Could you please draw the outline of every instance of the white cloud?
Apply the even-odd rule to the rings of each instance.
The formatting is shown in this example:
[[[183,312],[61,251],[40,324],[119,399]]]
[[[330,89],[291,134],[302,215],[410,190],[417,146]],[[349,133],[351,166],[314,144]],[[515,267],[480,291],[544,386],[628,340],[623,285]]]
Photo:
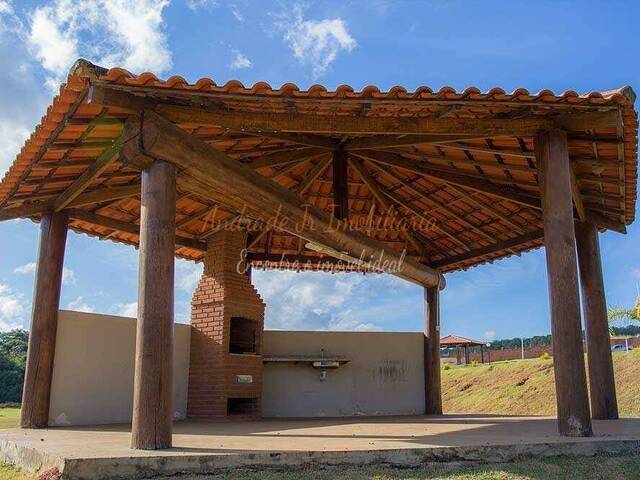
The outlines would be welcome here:
[[[383,319],[373,317],[362,320],[354,311],[362,312],[362,305],[374,301],[376,288],[380,288],[383,284],[393,288],[386,278],[379,276],[364,277],[363,275],[345,273],[339,274],[332,274],[316,272],[265,271],[253,270],[252,279],[267,306],[266,313],[266,327],[272,329],[313,330],[382,330],[376,322]]]
[[[0,144],[0,178],[7,169],[8,169],[15,157],[30,134],[31,130],[28,126],[9,119],[0,119],[0,136],[3,140]]]
[[[27,303],[24,297],[21,293],[15,292],[7,285],[0,284],[0,332],[22,327],[24,322],[24,315],[27,309]]]
[[[62,283],[64,285],[74,286],[77,285],[77,279],[73,270],[65,268],[63,268]],[[26,274],[33,275],[35,272],[37,267],[35,262],[30,262],[14,269],[14,273],[21,274]]]
[[[203,265],[194,262],[181,259],[177,259],[175,263],[175,286],[177,290],[190,294],[192,294],[197,286],[202,275],[203,269]]]
[[[13,13],[13,9],[12,4],[8,1],[0,1],[0,13],[5,14],[11,14]]]
[[[66,308],[70,310],[82,312],[93,313],[96,311],[85,302],[82,296],[78,296],[76,299],[68,303]]]
[[[66,268],[63,268],[62,283],[64,285],[68,285],[73,286],[77,285],[77,279],[76,279],[74,271]]]
[[[163,11],[171,0],[51,0],[47,4],[37,7],[30,13],[27,40],[33,55],[50,74],[49,85],[55,86],[63,80],[68,70],[79,56],[85,56],[106,67],[119,66],[136,71],[150,70],[156,72],[163,72],[170,68],[172,63],[171,55],[164,30]]]
[[[252,67],[252,63],[250,59],[240,52],[235,50],[235,56],[233,60],[229,66],[232,70],[236,70],[244,68],[248,68]]]
[[[23,274],[34,274],[36,269],[36,264],[35,262],[31,262],[24,265],[17,267],[14,269],[14,273]]]
[[[486,330],[483,335],[484,339],[488,340],[489,341],[493,341],[496,337],[496,332],[492,330]]]
[[[343,19],[339,18],[318,20],[308,20],[303,17],[304,9],[299,3],[292,6],[291,13],[282,13],[274,15],[276,27],[283,33],[283,37],[297,59],[303,63],[311,66],[314,77],[321,76],[336,58],[339,52],[344,51],[351,52],[356,46],[358,42],[349,34],[346,23]]]
[[[138,302],[132,302],[130,303],[118,303],[113,305],[112,310],[114,314],[119,316],[137,318],[137,314]]]
[[[200,8],[211,7],[216,7],[220,4],[218,0],[186,0],[185,2],[189,9],[194,10],[194,11]]]

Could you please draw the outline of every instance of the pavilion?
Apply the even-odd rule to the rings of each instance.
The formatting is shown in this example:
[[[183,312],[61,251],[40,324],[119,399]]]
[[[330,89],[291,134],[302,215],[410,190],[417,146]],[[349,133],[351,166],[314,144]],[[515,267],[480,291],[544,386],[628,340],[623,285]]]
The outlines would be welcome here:
[[[464,352],[464,358],[465,364],[469,364],[469,348],[480,347],[481,361],[484,364],[484,351],[485,343],[480,341],[452,334],[441,338],[440,343],[440,348],[451,348],[456,350],[456,356],[459,364],[459,349],[462,348]]]
[[[162,81],[149,72],[137,76],[119,68],[107,70],[79,59],[42,120],[0,184],[0,220],[30,218],[40,222],[41,233],[21,422],[24,428],[46,427],[67,229],[139,247],[140,267],[132,447],[148,449],[169,448],[172,441],[171,394],[174,256],[205,262],[205,272],[194,298],[192,324],[199,334],[192,338],[189,409],[196,418],[216,417],[217,407],[208,411],[208,394],[227,381],[224,375],[209,375],[214,366],[207,349],[229,340],[229,329],[236,329],[235,348],[258,351],[264,307],[246,275],[235,275],[240,262],[271,268],[324,269],[327,264],[355,271],[387,271],[425,288],[425,414],[442,414],[440,387],[439,294],[445,283],[442,275],[546,246],[559,432],[568,436],[591,436],[593,419],[618,418],[598,238],[598,231],[624,232],[636,213],[637,119],[632,88],[585,94],[542,92],[465,89],[393,88],[384,92],[371,85],[359,91],[344,85],[332,92],[317,84],[304,91],[290,83],[275,89],[262,81],[249,88],[234,80],[220,86],[205,78],[192,84],[177,76]],[[259,414],[256,392],[244,396],[241,385],[226,385],[228,391],[239,391],[227,408]],[[589,402],[582,344],[578,275],[581,279],[586,326],[591,398]],[[214,358],[231,370],[222,354]]]

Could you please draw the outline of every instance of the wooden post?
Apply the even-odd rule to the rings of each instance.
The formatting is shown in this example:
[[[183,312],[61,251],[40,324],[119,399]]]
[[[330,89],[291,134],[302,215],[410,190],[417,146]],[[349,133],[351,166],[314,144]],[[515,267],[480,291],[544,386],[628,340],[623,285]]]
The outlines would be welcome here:
[[[579,299],[570,167],[566,131],[556,129],[539,133],[535,138],[535,153],[538,166],[541,191],[550,303],[556,394],[558,417],[558,429],[562,436],[592,436],[584,359]]]
[[[482,364],[486,363],[484,361],[484,346],[482,345],[480,345],[481,361]]]
[[[469,365],[469,353],[468,346],[466,345],[464,345],[464,351],[465,365]]]
[[[589,382],[592,418],[597,419],[619,419],[608,323],[606,303],[597,228],[593,223],[587,222],[576,223],[576,239],[582,294],[583,309],[585,317]]]
[[[68,215],[64,212],[43,214],[40,226],[40,241],[33,296],[32,317],[30,330],[25,377],[22,399],[21,424],[22,428],[43,428],[48,426],[50,392],[53,369],[60,297],[68,222]]]
[[[439,301],[439,286],[429,287],[424,289],[425,307],[424,357],[425,397],[425,414],[430,415],[438,415],[442,414],[441,382],[440,359],[440,324]]]
[[[171,448],[172,443],[172,391],[174,299],[174,262],[175,240],[176,184],[175,167],[171,164],[158,161],[142,172],[142,184],[139,268],[138,317],[137,324],[132,432],[132,448],[147,449]]]
[[[334,152],[332,160],[333,178],[333,192],[334,204],[333,211],[336,218],[340,220],[346,220],[348,217],[349,206],[348,205],[348,156],[347,152],[342,149],[339,149]]]

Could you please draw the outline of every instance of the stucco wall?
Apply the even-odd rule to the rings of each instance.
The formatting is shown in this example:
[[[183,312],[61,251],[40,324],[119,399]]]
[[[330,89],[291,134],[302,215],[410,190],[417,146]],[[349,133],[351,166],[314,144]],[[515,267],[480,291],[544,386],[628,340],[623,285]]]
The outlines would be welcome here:
[[[361,332],[314,332],[266,331],[264,338],[264,353],[274,355],[319,355],[322,348],[326,356],[337,355],[348,357],[351,362],[335,370],[329,370],[325,381],[319,381],[320,372],[307,364],[266,364],[264,370],[263,417],[308,417],[407,414],[419,414],[424,413],[423,333]]]
[[[263,417],[309,417],[404,414],[419,414],[424,412],[423,333],[265,331],[263,353],[274,355],[319,355],[322,348],[326,356],[339,355],[351,359],[348,364],[336,370],[329,370],[325,382],[319,379],[320,372],[307,364],[266,364],[264,370]],[[50,425],[81,425],[122,423],[131,421],[135,343],[135,319],[70,311],[60,311],[50,408]],[[186,411],[189,361],[190,325],[176,324],[174,359],[174,409],[176,418],[184,418]]]
[[[132,412],[136,319],[60,310],[50,405],[49,425],[83,425],[130,422]],[[176,417],[183,418],[186,413],[186,407],[190,335],[190,325],[175,324],[174,360],[174,411]]]

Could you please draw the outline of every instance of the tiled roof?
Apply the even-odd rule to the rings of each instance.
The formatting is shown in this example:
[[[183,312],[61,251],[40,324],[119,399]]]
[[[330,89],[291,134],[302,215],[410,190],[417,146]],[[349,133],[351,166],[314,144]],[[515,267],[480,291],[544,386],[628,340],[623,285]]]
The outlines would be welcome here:
[[[150,73],[135,75],[117,67],[106,71],[87,62],[78,63],[0,184],[0,210],[54,198],[65,190],[118,135],[132,111],[87,102],[87,95],[90,85],[104,85],[160,101],[212,105],[221,110],[251,114],[258,112],[366,117],[485,118],[551,118],[556,114],[619,111],[619,127],[569,131],[569,150],[586,204],[614,221],[629,225],[634,220],[637,176],[637,117],[634,107],[635,96],[630,87],[580,94],[570,90],[558,94],[546,89],[533,94],[522,87],[508,93],[497,87],[484,92],[472,86],[461,92],[447,86],[436,90],[421,86],[412,91],[397,86],[385,91],[370,85],[358,91],[346,84],[331,91],[317,84],[303,91],[290,82],[275,89],[264,81],[247,88],[236,80],[219,85],[207,77],[191,83],[176,75],[163,81]],[[504,136],[493,138],[475,138],[447,144],[418,144],[354,153],[357,160],[404,217],[424,215],[435,218],[437,227],[427,232],[417,232],[412,243],[405,235],[391,232],[371,234],[398,251],[403,248],[448,272],[519,253],[542,245],[540,211],[387,164],[375,158],[382,153],[470,178],[481,179],[532,196],[540,196],[531,137]],[[213,125],[179,124],[182,128],[248,166],[264,157],[290,152],[310,155],[306,161],[256,170],[287,188],[295,189],[305,177],[319,168],[326,157],[312,155],[314,149],[296,141],[295,133],[280,138],[253,131],[240,131]],[[178,207],[179,234],[192,239],[204,239],[213,222],[233,215],[220,211],[213,212],[214,205],[189,192],[182,192]],[[276,255],[318,255],[305,249],[294,236],[274,231],[255,240],[254,254],[268,259]],[[350,211],[355,216],[365,216],[378,201],[360,176],[350,168],[349,177]],[[135,224],[139,217],[139,198],[133,197],[102,205],[81,208],[115,220]],[[90,186],[89,190],[139,183],[139,172],[117,161]],[[328,210],[331,202],[331,168],[327,168],[305,190],[304,197],[315,206]],[[75,230],[131,244],[139,242],[136,234],[76,220],[71,225]],[[202,253],[183,247],[176,253],[198,261]],[[492,244],[522,240],[499,250],[492,250]],[[338,135],[339,139],[346,142],[371,137]],[[424,247],[421,254],[417,249],[415,239]]]
[[[466,337],[456,335],[448,335],[440,339],[440,343],[441,347],[453,346],[460,345],[467,345],[471,346],[476,345],[484,345],[486,342],[470,339]]]

